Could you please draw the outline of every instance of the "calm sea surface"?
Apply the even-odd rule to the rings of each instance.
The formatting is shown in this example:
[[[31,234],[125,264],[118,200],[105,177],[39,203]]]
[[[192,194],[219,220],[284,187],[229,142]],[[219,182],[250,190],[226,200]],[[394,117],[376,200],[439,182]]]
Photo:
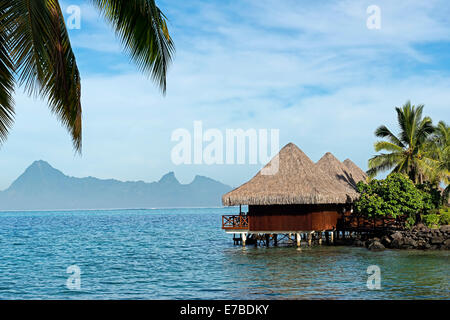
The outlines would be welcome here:
[[[449,299],[450,255],[449,251],[397,251],[371,252],[363,248],[339,247],[318,247],[298,249],[294,247],[262,248],[233,246],[232,236],[221,231],[221,215],[236,213],[236,208],[219,209],[112,210],[108,211],[36,212],[0,212],[0,299],[368,299]],[[378,265],[381,270],[381,290],[369,290],[366,285],[367,279],[367,267],[371,265]],[[67,267],[77,265],[81,271],[81,290],[70,290],[66,287]]]

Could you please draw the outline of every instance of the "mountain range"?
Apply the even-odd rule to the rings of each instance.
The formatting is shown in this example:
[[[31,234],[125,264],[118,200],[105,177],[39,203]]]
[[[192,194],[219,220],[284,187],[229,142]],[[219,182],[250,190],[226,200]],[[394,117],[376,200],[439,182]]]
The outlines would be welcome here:
[[[0,192],[0,210],[44,210],[77,209],[148,208],[181,207],[198,207],[221,206],[221,196],[231,190],[231,187],[204,176],[196,176],[190,184],[181,184],[176,178],[173,172],[169,172],[156,182],[147,183],[142,181],[124,182],[112,179],[105,180],[92,177],[81,178],[71,177],[54,168],[47,162],[40,160],[32,163],[11,185],[8,189]]]

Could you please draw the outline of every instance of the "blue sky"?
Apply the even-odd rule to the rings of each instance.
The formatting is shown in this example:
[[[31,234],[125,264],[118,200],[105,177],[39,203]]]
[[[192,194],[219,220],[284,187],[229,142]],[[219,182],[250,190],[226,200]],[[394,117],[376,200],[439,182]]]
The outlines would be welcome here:
[[[69,136],[41,100],[27,97],[19,87],[16,96],[16,122],[7,141],[0,149],[0,189],[4,189],[34,160],[43,159],[69,175],[149,181],[157,180],[168,171],[174,171],[180,182],[189,183],[197,173],[236,186],[253,176],[259,170],[260,165],[173,165],[170,156],[172,147],[171,134],[177,127],[192,130],[194,120],[202,120],[204,128],[280,129],[280,146],[293,141],[315,162],[328,150],[342,160],[348,157],[366,170],[368,158],[373,155],[374,129],[384,123],[396,131],[394,108],[410,99],[413,104],[425,104],[425,113],[434,119],[450,121],[450,4],[446,1],[314,1],[282,0],[187,1],[167,0],[157,2],[169,19],[169,27],[177,48],[174,63],[169,71],[167,96],[163,97],[152,81],[140,74],[122,50],[111,29],[87,1],[63,0],[63,8],[75,4],[81,7],[81,29],[69,31],[82,76],[82,94],[84,130],[83,153],[81,157],[74,153]],[[374,4],[381,8],[381,30],[370,30],[366,27],[367,7]]]

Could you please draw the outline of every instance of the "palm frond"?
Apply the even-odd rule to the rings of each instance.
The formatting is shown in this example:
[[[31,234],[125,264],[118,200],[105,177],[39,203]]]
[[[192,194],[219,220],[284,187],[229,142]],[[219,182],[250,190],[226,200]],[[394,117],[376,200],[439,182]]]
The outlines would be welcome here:
[[[14,78],[13,74],[14,68],[12,60],[10,56],[8,31],[7,26],[7,22],[8,18],[5,13],[2,3],[0,6],[0,145],[6,140],[8,132],[13,123],[14,117],[14,104],[12,96],[14,89]]]
[[[418,170],[426,179],[434,184],[439,184],[443,176],[444,172],[438,169],[439,165],[439,162],[435,160],[428,158],[424,157],[424,158],[416,160],[416,166]]]
[[[416,126],[417,130],[415,135],[416,143],[417,144],[421,144],[426,141],[429,135],[433,134],[435,130],[433,126],[432,121],[430,117],[426,117]]]
[[[77,151],[81,151],[81,94],[80,77],[75,58],[70,43],[61,9],[57,0],[38,1],[34,0],[17,0],[9,2],[5,12],[10,18],[9,26],[11,34],[11,48],[12,56],[18,75],[19,83],[31,94],[35,94],[47,99],[51,109],[71,134],[74,146]]]
[[[408,121],[410,109],[410,102],[408,101],[402,108],[396,107],[395,109],[397,113],[397,120],[400,130],[400,135],[399,139],[401,140],[404,145],[409,145],[410,141],[408,131],[409,133]]]
[[[385,138],[389,140],[392,143],[403,148],[404,147],[405,147],[403,143],[384,125],[383,125],[379,127],[378,127],[375,132],[375,135],[380,138]]]
[[[450,146],[450,126],[446,126],[448,125],[443,121],[440,121],[436,127],[435,130],[433,139],[434,137],[436,144],[440,146],[441,147],[445,147]]]
[[[401,153],[403,150],[403,148],[402,147],[390,142],[384,141],[379,141],[374,144],[374,148],[376,152],[378,152],[382,150],[393,152],[397,152]]]
[[[397,166],[402,161],[403,155],[402,153],[391,153],[389,154],[382,154],[376,155],[370,159],[369,159],[368,163],[369,169],[366,173],[371,177],[373,177],[379,173],[383,171],[389,170]]]
[[[137,65],[140,70],[150,75],[154,81],[158,83],[164,94],[166,91],[166,81],[167,71],[172,59],[174,51],[174,45],[168,31],[166,18],[161,11],[156,5],[154,0],[91,0],[96,6],[104,17],[112,24],[126,51]]]

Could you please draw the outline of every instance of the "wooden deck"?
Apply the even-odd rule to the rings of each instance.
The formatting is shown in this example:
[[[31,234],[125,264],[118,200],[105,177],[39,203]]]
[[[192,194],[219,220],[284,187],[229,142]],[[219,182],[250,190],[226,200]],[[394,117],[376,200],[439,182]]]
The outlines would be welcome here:
[[[222,229],[227,230],[237,230],[235,231],[241,230],[243,231],[248,230],[249,226],[249,219],[247,215],[226,215],[222,216]]]
[[[389,230],[402,229],[404,222],[402,219],[385,218],[372,219],[352,214],[348,212],[337,219],[337,223],[335,228],[329,228],[330,230],[356,232],[367,232],[379,230]],[[268,227],[258,229],[253,230],[257,225],[256,223],[251,230],[249,220],[254,217],[242,214],[241,214],[239,215],[226,215],[222,216],[222,229],[229,231],[235,230],[238,231],[262,231],[267,229]],[[273,230],[317,230],[313,228],[297,228],[292,228],[292,225],[284,226],[284,229],[277,225],[276,228],[272,225],[269,229]],[[297,217],[299,216],[292,216],[289,222],[295,222],[295,220],[303,221]],[[293,223],[295,226],[299,223]],[[258,219],[254,221],[258,223]],[[318,228],[320,229],[325,230],[324,228]]]
[[[233,238],[234,244],[242,244],[243,246],[249,244],[269,246],[271,242],[275,246],[282,244],[292,245],[296,243],[299,248],[303,244],[310,246],[317,243],[321,245],[323,241],[327,244],[333,244],[338,241],[360,237],[364,238],[375,235],[381,235],[390,230],[396,230],[404,228],[405,219],[381,218],[375,219],[363,217],[350,212],[346,212],[337,216],[337,222],[332,229],[325,230],[323,229],[292,229],[290,225],[284,226],[284,230],[276,228],[280,227],[271,221],[267,224],[267,228],[270,226],[273,230],[261,229],[255,229],[255,226],[262,227],[257,224],[259,218],[254,215],[226,215],[222,216],[222,228],[228,233],[234,233]],[[305,219],[298,219],[298,215],[292,215],[290,222],[293,221],[292,226],[296,226]],[[314,224],[304,224],[301,226],[314,226]]]
[[[346,213],[338,220],[337,229],[338,231],[361,232],[367,232],[381,230],[391,230],[402,229],[405,219],[398,218],[397,220],[393,218],[368,218]]]

